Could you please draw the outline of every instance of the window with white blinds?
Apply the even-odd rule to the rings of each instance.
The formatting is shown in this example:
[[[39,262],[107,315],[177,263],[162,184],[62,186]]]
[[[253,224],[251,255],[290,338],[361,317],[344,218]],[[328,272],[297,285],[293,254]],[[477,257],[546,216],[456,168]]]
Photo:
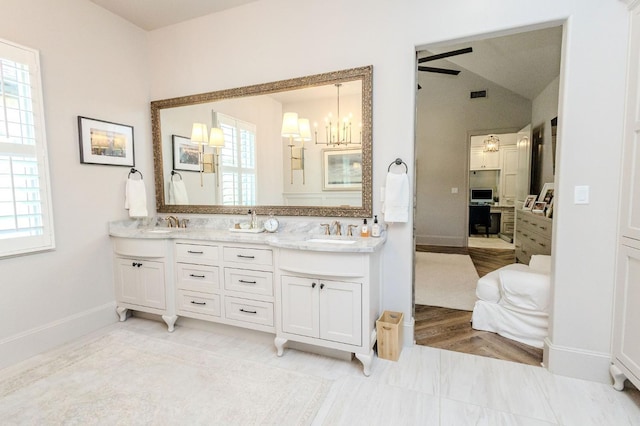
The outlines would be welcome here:
[[[242,121],[221,113],[215,113],[217,127],[221,128],[224,134],[225,144],[220,153],[220,170],[221,204],[226,205],[245,205],[250,206],[256,204],[256,128],[254,124]]]
[[[55,248],[50,194],[39,60],[38,51],[0,40],[0,257],[10,256]]]

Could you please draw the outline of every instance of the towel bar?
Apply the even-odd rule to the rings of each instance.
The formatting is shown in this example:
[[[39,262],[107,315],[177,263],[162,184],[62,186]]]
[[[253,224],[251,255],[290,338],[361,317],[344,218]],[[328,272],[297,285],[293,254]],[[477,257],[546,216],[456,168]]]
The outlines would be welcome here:
[[[395,160],[389,164],[388,169],[388,173],[394,164],[397,165],[404,165],[405,167],[405,172],[408,173],[408,167],[406,163],[400,158],[396,158],[396,160]]]
[[[130,178],[131,174],[135,174],[136,173],[140,174],[141,181],[143,178],[143,176],[141,172],[134,168],[131,168],[131,169],[128,175],[128,178]]]
[[[172,170],[171,173],[171,178],[172,182],[173,180],[174,175],[178,175],[179,176],[181,180],[183,180],[181,175],[180,173],[175,171],[176,170]]]

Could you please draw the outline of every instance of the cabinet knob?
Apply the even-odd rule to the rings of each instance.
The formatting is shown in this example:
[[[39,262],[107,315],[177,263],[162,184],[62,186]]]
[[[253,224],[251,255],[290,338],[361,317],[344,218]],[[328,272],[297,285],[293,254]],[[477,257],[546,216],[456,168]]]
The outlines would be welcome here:
[[[314,282],[312,284],[312,288],[315,288],[317,284]]]
[[[322,290],[325,286],[325,284],[323,283],[322,284],[321,282],[320,287]]]

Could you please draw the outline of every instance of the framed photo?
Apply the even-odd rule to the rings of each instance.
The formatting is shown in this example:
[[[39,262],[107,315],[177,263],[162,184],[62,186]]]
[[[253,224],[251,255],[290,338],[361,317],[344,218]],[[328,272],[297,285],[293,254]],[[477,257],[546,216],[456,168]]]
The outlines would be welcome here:
[[[334,150],[325,149],[323,152],[323,190],[347,190],[360,191],[362,188],[362,149],[332,149]]]
[[[546,205],[546,217],[551,218],[553,218],[553,204],[554,206],[553,199],[552,199],[550,203]]]
[[[552,201],[554,197],[554,183],[545,183],[538,198],[539,201],[542,201],[548,204],[550,204]]]
[[[177,135],[172,135],[173,153],[173,170],[188,171],[193,171],[200,172],[199,151],[200,146],[191,142],[190,138]]]
[[[134,150],[134,142],[133,127],[131,126],[78,116],[79,141],[80,145],[80,161],[84,164],[96,164],[122,166],[132,167],[135,165]]]
[[[542,214],[544,214],[545,209],[546,205],[546,202],[542,201],[537,201],[533,203],[532,211],[533,213]]]
[[[533,195],[528,195],[525,200],[523,206],[523,210],[532,210],[534,204],[537,199],[537,195],[531,194]]]

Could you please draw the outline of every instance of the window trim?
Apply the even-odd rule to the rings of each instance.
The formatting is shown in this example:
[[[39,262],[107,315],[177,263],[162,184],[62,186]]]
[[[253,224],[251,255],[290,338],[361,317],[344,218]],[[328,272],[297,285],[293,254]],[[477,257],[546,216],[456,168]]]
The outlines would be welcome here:
[[[42,80],[39,51],[31,48],[20,45],[4,39],[0,39],[0,58],[5,58],[12,61],[29,65],[30,84],[35,137],[35,143],[34,147],[38,170],[43,234],[35,236],[28,236],[0,239],[0,259],[2,258],[41,252],[55,249],[55,238],[53,218],[53,210],[45,124],[44,109],[44,100],[42,86]]]

